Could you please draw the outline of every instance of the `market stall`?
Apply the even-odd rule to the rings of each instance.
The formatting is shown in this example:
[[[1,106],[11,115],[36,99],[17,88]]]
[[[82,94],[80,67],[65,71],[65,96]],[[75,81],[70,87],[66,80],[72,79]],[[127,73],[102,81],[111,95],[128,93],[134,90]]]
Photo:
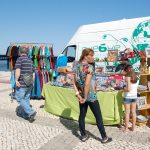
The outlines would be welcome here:
[[[122,94],[118,91],[126,86],[125,83],[124,78],[121,72],[122,68],[126,63],[131,64],[137,73],[139,77],[140,81],[139,90],[139,95],[137,103],[137,124],[140,125],[142,121],[142,123],[146,124],[149,117],[148,112],[149,114],[149,99],[148,94],[145,94],[150,92],[146,91],[149,78],[145,78],[145,76],[150,74],[147,71],[146,62],[149,62],[149,60],[145,61],[146,57],[146,51],[141,51],[135,50],[128,49],[119,52],[116,50],[109,50],[107,58],[102,59],[96,58],[95,61],[95,69],[96,79],[97,87],[96,85],[97,94],[103,116],[103,120],[105,125],[110,125],[117,124],[121,123],[123,116],[123,101]],[[71,83],[71,75],[69,75],[67,66],[65,66],[67,63],[67,59],[63,55],[57,60],[61,60],[56,64],[57,67],[58,75],[55,82],[51,83],[45,84],[42,91],[42,94],[45,98],[45,107],[44,107],[46,111],[56,115],[71,119],[78,120],[79,114],[79,106],[77,98],[75,96],[75,92]],[[88,110],[85,121],[88,123],[96,124],[95,119],[90,109]],[[144,99],[144,103],[141,107],[142,102]],[[77,64],[75,61],[75,67]],[[143,57],[144,59],[144,65],[143,62]],[[143,115],[142,117],[141,119],[141,115]]]

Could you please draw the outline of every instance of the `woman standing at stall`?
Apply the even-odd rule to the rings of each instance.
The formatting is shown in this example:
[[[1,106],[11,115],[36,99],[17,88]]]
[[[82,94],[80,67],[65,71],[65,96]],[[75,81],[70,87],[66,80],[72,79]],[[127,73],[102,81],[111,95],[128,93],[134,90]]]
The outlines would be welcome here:
[[[107,137],[103,123],[101,112],[98,100],[97,101],[96,88],[96,80],[94,70],[94,68],[92,64],[94,60],[94,52],[92,49],[88,48],[87,48],[82,51],[82,54],[80,58],[79,63],[76,68],[76,75],[75,82],[74,86],[76,91],[76,95],[79,101],[80,112],[79,119],[79,126],[81,135],[81,139],[82,141],[86,141],[88,138],[88,136],[85,131],[85,118],[87,111],[89,105],[92,111],[96,119],[96,122],[102,138],[101,142],[103,143],[107,143],[112,141],[112,138]]]
[[[135,127],[136,119],[136,108],[137,92],[138,82],[136,74],[134,71],[133,67],[130,65],[126,65],[124,69],[125,74],[126,88],[120,91],[125,93],[123,95],[124,99],[125,113],[125,128],[123,128],[123,131],[126,132],[128,131],[128,125],[130,117],[130,112],[131,110],[132,118],[132,126],[131,130],[134,131]]]

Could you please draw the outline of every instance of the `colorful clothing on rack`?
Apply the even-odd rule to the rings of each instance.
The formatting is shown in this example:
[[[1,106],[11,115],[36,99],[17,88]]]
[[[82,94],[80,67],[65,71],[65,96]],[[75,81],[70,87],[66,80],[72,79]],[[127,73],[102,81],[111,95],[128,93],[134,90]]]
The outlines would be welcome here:
[[[41,93],[43,88],[43,85],[50,81],[50,72],[48,71],[42,71],[36,70],[35,73],[35,79],[34,86],[32,91],[32,95],[30,96],[35,97],[41,98],[39,97],[41,97]]]
[[[40,82],[38,74],[38,71],[35,71],[35,76],[34,85],[32,91],[32,95],[30,96],[35,97],[41,97],[41,91]]]
[[[33,51],[34,63],[34,67],[37,68],[38,68],[38,57],[39,51],[37,46],[35,46],[34,48],[33,46]]]
[[[15,86],[14,74],[13,70],[15,67],[16,61],[20,54],[21,47],[24,46],[29,48],[29,52],[28,57],[33,61],[34,67],[36,70],[35,77],[35,81],[34,85],[35,85],[32,91],[32,96],[36,97],[40,97],[41,96],[41,92],[44,84],[52,80],[52,74],[50,77],[50,71],[54,65],[51,61],[52,61],[51,57],[53,56],[53,51],[52,46],[47,45],[35,45],[29,44],[29,46],[25,44],[11,44],[7,49],[6,55],[8,58],[7,68],[11,70],[12,70],[12,74],[11,79],[12,88],[16,87]]]

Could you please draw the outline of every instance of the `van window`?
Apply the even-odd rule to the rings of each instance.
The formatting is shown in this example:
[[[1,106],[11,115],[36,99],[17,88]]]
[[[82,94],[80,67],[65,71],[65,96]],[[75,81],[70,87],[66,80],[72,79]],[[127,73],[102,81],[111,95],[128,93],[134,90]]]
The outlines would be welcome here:
[[[67,49],[67,54],[66,55],[68,59],[68,62],[73,62],[75,60],[76,54],[76,46],[74,45],[70,46],[68,46]]]
[[[67,55],[67,48],[69,47],[66,47],[62,53],[62,54]]]

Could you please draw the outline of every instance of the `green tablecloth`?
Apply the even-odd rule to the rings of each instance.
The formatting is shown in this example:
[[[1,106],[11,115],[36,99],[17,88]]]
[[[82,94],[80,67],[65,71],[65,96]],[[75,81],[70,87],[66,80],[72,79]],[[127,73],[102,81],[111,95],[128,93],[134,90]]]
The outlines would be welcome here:
[[[74,89],[65,88],[53,86],[46,84],[45,84],[42,91],[42,94],[45,98],[45,107],[44,107],[46,111],[56,115],[75,120],[78,120],[79,114],[79,104],[77,98],[76,98]],[[120,123],[122,119],[122,97],[121,93],[117,92],[98,92],[97,94],[101,109],[104,123],[106,125],[120,124]],[[89,107],[85,121],[88,123],[94,124],[96,123],[95,118]]]

